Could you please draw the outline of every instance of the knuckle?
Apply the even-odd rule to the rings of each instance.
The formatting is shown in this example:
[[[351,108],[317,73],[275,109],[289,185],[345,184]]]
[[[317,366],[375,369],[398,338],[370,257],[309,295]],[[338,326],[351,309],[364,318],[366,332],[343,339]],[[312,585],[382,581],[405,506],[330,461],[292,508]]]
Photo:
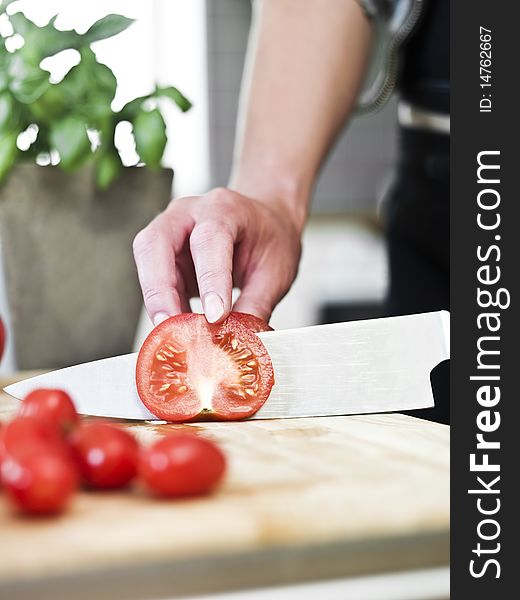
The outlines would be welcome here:
[[[222,238],[228,235],[227,229],[222,222],[215,220],[207,220],[199,223],[195,226],[190,236],[190,244],[194,246],[204,246],[212,244],[215,242],[216,238]]]
[[[206,198],[213,201],[220,200],[229,196],[230,193],[228,189],[225,188],[220,186],[212,189],[206,194]]]
[[[235,194],[231,191],[226,188],[221,187],[217,187],[212,190],[206,194],[206,199],[207,203],[211,206],[217,207],[222,210],[228,210],[232,208],[235,204]]]
[[[172,199],[168,205],[165,212],[171,215],[179,211],[183,211],[190,210],[200,202],[201,196],[192,196],[187,195],[183,196],[179,196]]]
[[[212,283],[219,278],[219,272],[215,270],[209,269],[199,274],[198,279],[199,287],[203,290],[210,288]]]
[[[150,306],[155,304],[162,305],[164,300],[169,297],[174,297],[177,293],[176,289],[173,285],[167,284],[169,285],[160,286],[154,285],[154,286],[143,289],[143,299],[146,306]]]
[[[270,316],[273,308],[266,303],[252,300],[250,300],[247,305],[247,311],[267,321]]]
[[[162,292],[160,289],[153,287],[155,288],[147,288],[143,290],[143,298],[146,305],[150,305],[155,301],[160,300],[162,296]]]
[[[141,256],[149,252],[155,241],[157,237],[157,233],[149,226],[136,233],[138,234],[134,238],[132,246],[133,250],[135,256]]]
[[[199,290],[202,296],[206,291],[213,291],[216,289],[222,289],[223,286],[229,286],[231,289],[232,281],[232,277],[231,270],[220,264],[216,266],[208,266],[197,274],[197,282]]]

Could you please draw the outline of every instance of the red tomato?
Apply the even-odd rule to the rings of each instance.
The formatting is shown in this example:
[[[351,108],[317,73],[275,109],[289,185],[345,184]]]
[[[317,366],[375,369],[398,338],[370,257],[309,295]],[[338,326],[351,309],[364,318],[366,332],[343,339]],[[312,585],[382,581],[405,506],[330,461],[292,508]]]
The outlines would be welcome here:
[[[254,315],[246,313],[237,312],[233,312],[229,315],[231,319],[236,319],[243,325],[250,329],[256,333],[268,331],[273,331],[273,328],[269,326],[269,324],[262,319]]]
[[[80,470],[86,482],[94,487],[107,489],[112,488],[119,488],[127,485],[136,476],[139,453],[139,446],[135,438],[124,430],[105,423],[91,423],[81,426],[73,432],[70,440],[75,452]]]
[[[46,389],[42,388],[33,390],[26,396],[21,405],[19,412],[19,416],[29,416],[37,419],[49,426],[59,431],[60,434],[65,435],[69,433],[75,428],[79,421],[79,417],[71,398],[65,391],[57,389]]]
[[[55,430],[51,428],[45,423],[40,421],[33,417],[23,416],[25,417],[17,417],[5,425],[0,436],[0,454],[5,456],[9,455],[18,457],[43,451],[50,447],[55,449],[65,454],[69,454],[67,447]]]
[[[199,419],[235,420],[251,416],[262,406],[269,396],[274,380],[272,363],[265,347],[252,330],[242,324],[239,317],[232,315],[220,325],[208,324],[204,315],[187,313],[175,316],[163,322],[152,331],[145,341],[139,353],[136,370],[136,382],[139,395],[146,407],[159,418],[176,422]]]
[[[70,448],[54,429],[49,428],[46,424],[31,417],[18,417],[6,424],[1,432],[0,439],[0,467],[9,460],[16,462],[30,460],[35,456],[51,453],[61,456],[63,460],[69,463],[75,469]]]
[[[44,451],[25,455],[21,457],[6,456],[0,468],[1,478],[8,498],[13,505],[25,513],[41,515],[60,512],[65,508],[78,485],[78,474],[72,462],[61,453],[49,448]]]
[[[204,438],[190,434],[173,434],[158,441],[142,452],[139,464],[139,475],[148,487],[158,495],[172,497],[193,496],[207,493],[215,488],[224,475],[226,464],[225,456],[215,444]]]

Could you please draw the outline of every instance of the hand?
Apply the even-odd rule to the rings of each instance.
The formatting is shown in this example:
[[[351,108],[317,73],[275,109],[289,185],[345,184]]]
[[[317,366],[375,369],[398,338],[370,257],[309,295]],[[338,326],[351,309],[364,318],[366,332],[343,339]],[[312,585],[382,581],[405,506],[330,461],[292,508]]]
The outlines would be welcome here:
[[[239,287],[242,292],[233,309],[253,314],[267,321],[274,307],[286,293],[296,276],[301,250],[301,226],[291,217],[289,209],[281,202],[261,202],[224,188],[217,188],[202,196],[183,197],[173,200],[167,208],[136,236],[134,243],[134,254],[146,308],[155,325],[170,316],[190,310],[189,297],[200,296],[208,322],[219,322],[227,317],[232,307],[232,287]]]

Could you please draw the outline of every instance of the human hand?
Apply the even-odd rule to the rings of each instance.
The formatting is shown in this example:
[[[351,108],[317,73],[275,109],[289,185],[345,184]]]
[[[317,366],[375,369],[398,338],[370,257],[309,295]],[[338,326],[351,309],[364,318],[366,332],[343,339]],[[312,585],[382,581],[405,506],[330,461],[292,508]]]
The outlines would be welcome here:
[[[172,201],[167,208],[136,236],[133,247],[140,282],[147,311],[155,325],[170,316],[190,311],[189,301],[191,297],[200,296],[208,322],[219,322],[227,317],[232,308],[232,287],[239,287],[242,293],[232,309],[253,314],[267,321],[276,305],[286,293],[296,276],[301,252],[301,232],[302,226],[283,202],[264,202],[255,200],[225,188],[217,188],[204,195],[182,197]]]

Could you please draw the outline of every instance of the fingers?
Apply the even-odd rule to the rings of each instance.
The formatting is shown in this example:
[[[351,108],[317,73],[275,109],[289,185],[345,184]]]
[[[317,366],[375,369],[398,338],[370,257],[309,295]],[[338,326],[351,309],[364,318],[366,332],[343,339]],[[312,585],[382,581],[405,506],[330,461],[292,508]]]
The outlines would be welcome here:
[[[239,297],[235,303],[233,309],[237,311],[255,315],[267,322],[269,321],[273,309],[286,292],[280,292],[280,286],[276,284],[276,275],[274,271],[259,270],[252,273],[249,279],[244,286]]]
[[[214,217],[209,213],[205,219],[195,225],[190,237],[190,248],[196,275],[200,297],[207,320],[211,323],[219,322],[226,318],[231,310],[232,294],[232,275],[234,240],[234,236],[231,229],[222,221],[222,217]]]
[[[182,247],[182,238],[186,235],[181,223],[179,227],[171,227],[162,214],[147,227],[137,234],[134,240],[133,247],[135,260],[146,309],[155,326],[170,316],[183,312],[187,305],[187,299],[180,293],[175,260],[176,248]]]
[[[189,310],[188,298],[198,290],[207,320],[211,323],[221,322],[229,315],[232,305],[233,269],[234,263],[239,284],[246,279],[242,292],[235,306],[236,310],[253,314],[267,321],[274,307],[286,292],[296,273],[298,258],[298,245],[293,232],[268,211],[262,209],[230,190],[216,189],[204,196],[183,198],[176,201],[136,237],[134,244],[134,254],[147,311],[155,324],[172,315]],[[235,246],[238,251],[234,258]]]
[[[191,309],[189,301],[190,296],[187,291],[185,284],[185,280],[182,271],[177,264],[176,275],[177,291],[179,295],[180,299],[181,307],[181,312],[184,313],[191,312]],[[177,263],[177,257],[175,262]]]

